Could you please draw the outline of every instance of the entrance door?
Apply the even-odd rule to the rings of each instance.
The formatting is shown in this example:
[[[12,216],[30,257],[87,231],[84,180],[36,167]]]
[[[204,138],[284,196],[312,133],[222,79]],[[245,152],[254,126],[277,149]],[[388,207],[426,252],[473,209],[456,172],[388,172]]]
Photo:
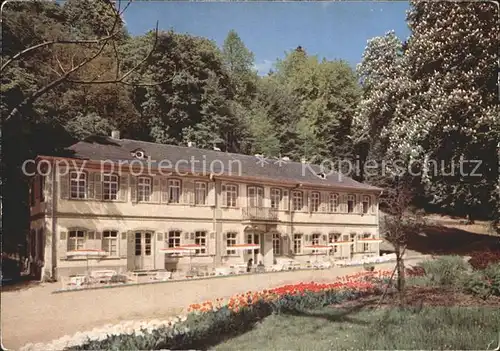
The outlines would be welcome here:
[[[152,252],[152,238],[153,234],[150,232],[135,232],[135,269],[152,269],[153,267],[154,258]]]
[[[248,250],[250,251],[248,252],[252,254],[253,263],[258,265],[259,261],[262,261],[262,256],[261,254],[262,250],[262,246],[260,238],[261,234],[259,233],[248,233],[247,236],[247,244],[253,244],[260,245],[260,249],[254,250]]]

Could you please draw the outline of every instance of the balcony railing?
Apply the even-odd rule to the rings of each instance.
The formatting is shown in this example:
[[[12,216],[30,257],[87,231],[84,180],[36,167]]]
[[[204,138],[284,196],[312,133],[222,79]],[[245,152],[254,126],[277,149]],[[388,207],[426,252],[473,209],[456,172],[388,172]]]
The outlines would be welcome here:
[[[278,213],[277,209],[273,208],[259,207],[248,207],[242,209],[243,220],[249,220],[272,221],[278,221]]]

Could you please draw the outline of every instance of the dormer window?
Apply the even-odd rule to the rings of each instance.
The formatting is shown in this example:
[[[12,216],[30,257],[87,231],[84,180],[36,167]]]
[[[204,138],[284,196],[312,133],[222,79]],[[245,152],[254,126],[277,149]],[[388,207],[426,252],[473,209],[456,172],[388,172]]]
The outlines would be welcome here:
[[[326,179],[326,174],[321,172],[322,173],[318,173],[317,176],[321,179]]]
[[[138,159],[144,159],[146,156],[145,152],[143,150],[139,149],[132,151],[133,158],[134,157]]]

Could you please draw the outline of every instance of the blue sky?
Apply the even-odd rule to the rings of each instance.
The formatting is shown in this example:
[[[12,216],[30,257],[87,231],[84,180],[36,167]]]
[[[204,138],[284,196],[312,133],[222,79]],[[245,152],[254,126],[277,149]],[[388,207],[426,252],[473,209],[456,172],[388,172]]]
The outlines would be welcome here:
[[[410,34],[405,20],[408,1],[312,2],[159,2],[138,1],[132,3],[125,13],[125,19],[129,32],[133,35],[140,35],[153,28],[158,19],[160,28],[166,30],[171,29],[181,33],[187,33],[211,39],[221,46],[229,30],[235,29],[246,45],[255,54],[255,67],[261,75],[267,73],[277,58],[284,58],[284,53],[300,45],[310,54],[331,59],[344,59],[354,66],[360,61],[368,39],[385,33],[392,29],[403,40]]]

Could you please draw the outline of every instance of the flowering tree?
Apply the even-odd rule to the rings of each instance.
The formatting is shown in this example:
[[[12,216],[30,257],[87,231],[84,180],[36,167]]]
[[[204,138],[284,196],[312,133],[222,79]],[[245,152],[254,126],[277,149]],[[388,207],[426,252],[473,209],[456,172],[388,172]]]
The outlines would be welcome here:
[[[387,148],[382,155],[389,160],[415,164],[426,191],[434,203],[457,214],[468,215],[472,222],[477,214],[494,216],[497,199],[495,191],[498,181],[498,164],[497,143],[500,138],[500,112],[498,104],[498,8],[491,2],[440,2],[412,0],[407,20],[412,33],[403,53],[397,39],[390,33],[369,43],[359,70],[364,81],[365,97],[358,111],[358,125],[366,125],[371,135],[381,143],[387,141]],[[379,135],[375,133],[378,121],[382,127]]]

